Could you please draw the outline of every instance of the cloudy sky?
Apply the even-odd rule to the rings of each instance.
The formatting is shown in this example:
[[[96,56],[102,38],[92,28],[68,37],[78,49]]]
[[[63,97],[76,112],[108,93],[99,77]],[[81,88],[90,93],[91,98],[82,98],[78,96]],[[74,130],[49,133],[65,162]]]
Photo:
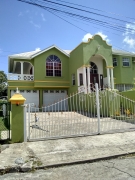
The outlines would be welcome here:
[[[54,44],[61,48],[61,49],[70,50],[76,47],[81,41],[86,41],[95,34],[99,34],[111,45],[115,48],[120,49],[127,50],[125,51],[135,52],[135,1],[133,0],[96,0],[78,0],[67,0],[67,2],[73,3],[85,6],[85,8],[78,5],[78,8],[86,10],[90,12],[94,12],[94,14],[72,10],[70,12],[94,19],[103,21],[108,24],[104,26],[98,23],[93,23],[93,21],[86,21],[60,13],[55,15],[44,9],[28,4],[14,0],[0,0],[0,70],[4,70],[8,74],[8,56],[13,54],[31,51],[36,50],[44,49]],[[60,0],[51,0],[58,3],[63,2]],[[68,9],[64,8],[61,10],[68,11]],[[106,16],[114,18],[115,19],[106,18]],[[70,6],[74,6],[73,4],[69,4]],[[113,28],[110,28],[110,25],[113,26]],[[120,19],[121,21],[115,20]]]

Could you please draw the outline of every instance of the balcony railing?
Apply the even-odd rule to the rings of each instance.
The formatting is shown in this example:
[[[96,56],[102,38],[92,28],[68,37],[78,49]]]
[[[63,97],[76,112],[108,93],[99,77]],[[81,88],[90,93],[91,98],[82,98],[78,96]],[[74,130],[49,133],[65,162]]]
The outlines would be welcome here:
[[[33,81],[34,79],[34,75],[22,74],[24,75],[18,74],[8,74],[8,80],[16,80],[29,81]]]

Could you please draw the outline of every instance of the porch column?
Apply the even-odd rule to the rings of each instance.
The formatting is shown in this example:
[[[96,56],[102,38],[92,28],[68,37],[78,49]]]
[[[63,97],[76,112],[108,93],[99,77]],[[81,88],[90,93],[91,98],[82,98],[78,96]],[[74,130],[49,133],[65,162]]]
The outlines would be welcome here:
[[[87,90],[86,81],[86,67],[84,65],[83,70],[83,82],[85,90],[85,92],[84,90],[85,94],[87,94]]]
[[[113,90],[114,88],[114,83],[113,72],[113,68],[111,68],[111,86]]]
[[[90,67],[88,65],[87,70],[87,74],[88,86],[88,93],[92,92],[91,91],[90,84]]]
[[[108,84],[108,88],[110,88],[110,70],[107,66],[107,78]]]
[[[21,80],[23,80],[23,62],[19,62],[21,63]]]

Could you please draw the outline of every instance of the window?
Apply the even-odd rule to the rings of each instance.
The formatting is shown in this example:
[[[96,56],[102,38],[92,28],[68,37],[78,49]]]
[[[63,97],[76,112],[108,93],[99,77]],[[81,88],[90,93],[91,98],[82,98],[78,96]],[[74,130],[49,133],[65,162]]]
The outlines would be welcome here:
[[[54,93],[54,90],[50,90],[50,93]]]
[[[123,66],[127,66],[126,67],[130,66],[129,58],[124,58],[122,59],[123,61]]]
[[[133,84],[116,84],[116,89],[118,89],[120,91],[125,91],[129,90],[133,88]]]
[[[48,93],[48,90],[44,90],[44,93]]]
[[[90,63],[91,67],[90,68],[90,73],[93,74],[98,74],[98,69],[95,63],[91,62]]]
[[[81,72],[79,75],[80,86],[84,85],[83,84],[83,74]]]
[[[56,56],[54,55],[50,55],[46,60],[46,76],[56,76],[60,77],[61,75],[61,63],[60,59]]]
[[[75,74],[72,74],[72,85],[75,85]]]
[[[114,67],[117,66],[117,58],[114,57],[113,60],[113,65]]]

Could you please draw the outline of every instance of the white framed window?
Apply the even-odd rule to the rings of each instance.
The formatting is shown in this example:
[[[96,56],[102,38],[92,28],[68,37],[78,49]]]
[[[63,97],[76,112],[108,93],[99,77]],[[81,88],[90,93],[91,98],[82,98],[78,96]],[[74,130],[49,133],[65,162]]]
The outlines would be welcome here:
[[[115,57],[113,57],[113,67],[114,67],[118,65],[117,60],[117,58]]]
[[[81,87],[83,84],[83,74],[81,72],[79,75],[79,83]]]
[[[46,62],[46,76],[54,76],[61,77],[61,62],[59,58],[55,55],[49,55],[51,56],[47,57]]]
[[[116,89],[118,89],[120,91],[125,91],[129,90],[133,88],[133,84],[116,84]]]
[[[72,85],[75,85],[75,74],[72,74]]]
[[[122,60],[124,68],[125,67],[129,67],[130,66],[130,62],[129,58],[127,58],[123,57]]]

